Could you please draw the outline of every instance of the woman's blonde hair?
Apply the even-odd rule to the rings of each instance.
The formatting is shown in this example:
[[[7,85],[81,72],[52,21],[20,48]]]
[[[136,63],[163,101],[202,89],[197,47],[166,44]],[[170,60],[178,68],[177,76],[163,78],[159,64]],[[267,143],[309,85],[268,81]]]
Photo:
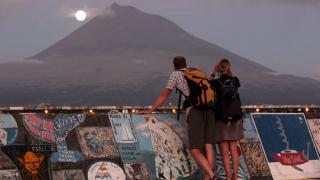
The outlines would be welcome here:
[[[221,59],[219,62],[218,66],[219,68],[219,72],[223,74],[226,74],[230,77],[234,76],[232,74],[230,61],[227,59]]]

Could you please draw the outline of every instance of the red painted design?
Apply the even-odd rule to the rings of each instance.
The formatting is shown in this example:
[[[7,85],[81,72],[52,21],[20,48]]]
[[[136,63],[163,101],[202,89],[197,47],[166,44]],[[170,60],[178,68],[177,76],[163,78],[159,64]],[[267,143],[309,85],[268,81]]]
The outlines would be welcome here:
[[[303,154],[304,153],[294,152],[285,152],[281,153],[276,153],[272,154],[272,157],[283,165],[287,165],[291,166],[303,164],[307,162],[308,162],[305,158]]]
[[[24,120],[26,127],[33,136],[37,136],[36,137],[41,139],[42,140],[51,142],[55,142],[54,125],[53,120],[43,119],[40,117],[34,114],[28,114],[24,115]]]

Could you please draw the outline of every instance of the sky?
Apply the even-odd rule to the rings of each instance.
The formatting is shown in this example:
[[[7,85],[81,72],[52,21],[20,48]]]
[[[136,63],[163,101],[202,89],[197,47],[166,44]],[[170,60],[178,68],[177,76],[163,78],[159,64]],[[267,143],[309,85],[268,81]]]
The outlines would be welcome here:
[[[281,73],[310,77],[320,80],[320,57],[318,53],[320,49],[320,1],[316,0],[169,0],[75,0],[0,0],[0,62],[23,60],[24,57],[28,57],[37,53],[61,39],[85,23],[76,21],[72,14],[79,9],[85,9],[89,14],[89,20],[115,2],[121,5],[131,5],[148,13],[161,15],[171,20],[193,35],[215,44],[239,55],[268,67]]]

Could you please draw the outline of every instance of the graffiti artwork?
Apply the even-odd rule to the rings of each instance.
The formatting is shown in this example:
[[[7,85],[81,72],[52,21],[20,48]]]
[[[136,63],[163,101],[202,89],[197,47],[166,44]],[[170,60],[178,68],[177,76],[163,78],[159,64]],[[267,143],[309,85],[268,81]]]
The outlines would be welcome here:
[[[126,176],[122,168],[116,164],[111,162],[105,161],[101,161],[93,163],[88,170],[87,175],[88,180],[125,180],[126,178]]]
[[[164,176],[168,178],[173,177],[173,179],[200,179],[195,176],[198,176],[198,168],[190,154],[187,148],[188,140],[187,138],[185,118],[186,116],[182,115],[180,116],[182,120],[178,121],[176,119],[177,114],[153,114],[151,115],[132,115],[132,121],[135,127],[136,133],[142,150],[145,157],[145,160],[149,174],[149,179],[158,179]],[[179,159],[181,160],[180,165],[177,170],[175,167],[175,164]],[[174,156],[176,157],[168,161],[163,162],[161,158],[170,159],[168,158]],[[157,136],[163,138],[163,142],[155,140]],[[157,148],[153,148],[159,146],[162,145],[167,151]],[[153,121],[148,121],[154,118],[155,125],[148,125]],[[165,139],[169,139],[166,142],[167,144],[164,143]],[[167,152],[171,147],[172,151]],[[165,128],[165,132],[161,129]],[[174,144],[176,140],[178,144]],[[152,135],[151,130],[154,130]],[[157,129],[162,131],[158,132]],[[157,131],[159,135],[156,135]]]
[[[310,130],[314,140],[316,146],[318,151],[318,155],[320,152],[320,119],[310,119],[308,120],[307,120]]]
[[[108,113],[110,121],[112,126],[115,139],[117,143],[133,143],[137,142],[137,140],[131,121],[130,116],[129,114],[115,113]]]
[[[112,131],[111,127],[79,127],[76,132],[77,132],[78,139],[81,147],[81,149],[85,157],[90,158],[115,158],[120,156],[115,144],[115,142]]]
[[[220,150],[221,149],[217,146],[219,145],[214,145],[214,148],[216,160],[216,172],[219,177],[219,178],[226,179],[225,170],[224,172],[222,157]],[[246,180],[250,180],[249,175],[247,167],[245,163],[241,149],[238,144],[238,152],[240,156],[238,172],[238,179]]]
[[[186,144],[182,140],[179,136],[176,131],[163,121],[157,118],[150,116],[145,116],[144,119],[147,124],[149,131],[150,129],[150,134],[152,145],[153,150],[155,154],[156,174],[157,178],[162,179],[176,179],[180,177],[186,177],[190,176],[196,172],[197,167],[191,156]]]
[[[120,154],[123,163],[125,168],[126,173],[129,177],[129,179],[149,179],[147,169],[143,159],[141,151],[131,119],[129,114],[119,113],[108,113],[109,119],[111,123],[112,128]]]
[[[82,170],[80,169],[67,169],[69,170],[65,170],[53,171],[52,174],[52,178],[55,180],[85,180],[84,174]]]
[[[0,179],[3,180],[21,180],[19,173],[17,170],[18,169],[8,169],[4,170],[0,170]]]
[[[27,114],[23,115],[23,121],[24,125],[30,134],[37,139],[46,142],[54,143],[55,141],[54,124],[52,119],[47,119],[43,117],[40,116],[42,115],[34,114]]]
[[[69,132],[78,126],[79,126],[80,123],[84,121],[85,117],[83,114],[59,114],[54,120],[54,127],[56,140],[57,148],[57,152],[52,153],[51,161],[55,163],[56,162],[77,162],[83,160],[83,156],[81,152],[77,151],[68,150],[66,142],[66,138]]]
[[[241,145],[243,150],[244,156],[248,169],[250,176],[252,177],[271,176],[271,173],[269,169],[268,164],[266,160],[260,143],[245,143]]]
[[[253,113],[252,116],[260,138],[267,161],[272,175],[274,179],[293,179],[316,178],[320,177],[320,161],[304,116],[302,113],[290,114],[285,114],[269,113],[267,114]]]
[[[21,178],[23,179],[38,180],[45,179],[49,179],[50,177],[48,173],[48,159],[50,155],[51,147],[48,145],[32,145],[28,146],[22,145],[11,145],[7,146],[1,147],[3,152],[9,156],[16,165],[20,172]]]
[[[14,143],[18,133],[18,127],[16,121],[12,115],[6,114],[2,114],[4,115],[0,115],[0,146],[3,145],[7,145],[12,144]]]

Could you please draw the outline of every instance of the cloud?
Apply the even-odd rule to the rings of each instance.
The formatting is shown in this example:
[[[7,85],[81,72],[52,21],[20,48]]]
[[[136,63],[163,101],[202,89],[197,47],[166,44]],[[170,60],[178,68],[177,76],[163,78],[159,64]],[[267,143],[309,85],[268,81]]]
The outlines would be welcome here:
[[[115,11],[112,10],[110,6],[108,7],[99,13],[97,13],[98,16],[103,17],[110,17],[111,18],[115,16],[116,15]]]

